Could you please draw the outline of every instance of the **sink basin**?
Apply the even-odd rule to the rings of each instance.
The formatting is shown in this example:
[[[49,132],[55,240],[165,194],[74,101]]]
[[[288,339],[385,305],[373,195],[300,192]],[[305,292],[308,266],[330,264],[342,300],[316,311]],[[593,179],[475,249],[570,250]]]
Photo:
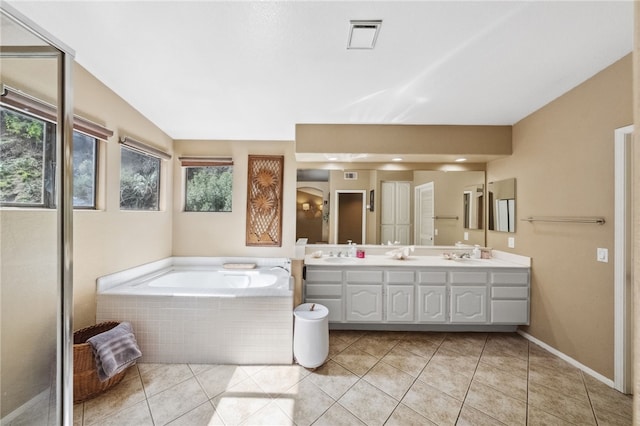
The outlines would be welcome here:
[[[355,261],[353,258],[337,257],[329,257],[324,259],[325,262],[330,263],[344,264],[345,263],[352,263]]]

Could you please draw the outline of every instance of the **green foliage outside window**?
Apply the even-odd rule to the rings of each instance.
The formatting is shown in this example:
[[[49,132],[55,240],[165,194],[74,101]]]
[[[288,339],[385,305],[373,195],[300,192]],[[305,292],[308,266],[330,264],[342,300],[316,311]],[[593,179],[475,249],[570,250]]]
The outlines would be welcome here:
[[[160,166],[160,159],[155,157],[126,148],[122,146],[121,151],[120,206],[124,210],[159,210]]]
[[[0,122],[0,202],[14,204],[39,205],[44,202],[44,188],[45,140],[47,133],[45,129],[46,123],[30,116],[2,108],[0,112],[1,117]]]
[[[73,203],[74,207],[95,207],[95,184],[96,180],[95,176],[96,168],[96,151],[97,143],[95,138],[74,131],[73,138]]]
[[[200,212],[228,212],[232,211],[232,166],[208,166],[206,167],[188,167],[186,170],[186,196],[185,211]]]

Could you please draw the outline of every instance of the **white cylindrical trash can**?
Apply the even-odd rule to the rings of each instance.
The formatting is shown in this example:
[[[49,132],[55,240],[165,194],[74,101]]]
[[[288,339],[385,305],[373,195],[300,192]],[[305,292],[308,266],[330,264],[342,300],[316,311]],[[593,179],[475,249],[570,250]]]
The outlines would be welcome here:
[[[327,360],[329,349],[328,308],[320,304],[304,303],[294,309],[294,346],[293,350],[296,361],[302,366],[306,368],[315,368],[320,366]]]

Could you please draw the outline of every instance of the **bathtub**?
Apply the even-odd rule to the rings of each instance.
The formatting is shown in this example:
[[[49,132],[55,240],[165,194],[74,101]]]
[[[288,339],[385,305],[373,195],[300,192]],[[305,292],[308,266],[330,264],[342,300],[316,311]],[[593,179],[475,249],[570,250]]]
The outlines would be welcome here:
[[[256,364],[292,364],[293,314],[293,279],[290,273],[290,261],[284,258],[192,257],[172,257],[98,278],[97,283],[97,321],[127,321],[132,323],[137,340],[143,355],[142,362],[165,363]],[[244,269],[247,264],[256,268]]]

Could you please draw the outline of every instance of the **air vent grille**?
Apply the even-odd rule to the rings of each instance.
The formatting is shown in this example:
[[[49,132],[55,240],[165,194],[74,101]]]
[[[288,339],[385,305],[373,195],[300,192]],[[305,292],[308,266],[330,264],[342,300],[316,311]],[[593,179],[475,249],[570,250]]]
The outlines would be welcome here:
[[[357,180],[358,178],[358,173],[356,172],[344,172],[344,180]]]

